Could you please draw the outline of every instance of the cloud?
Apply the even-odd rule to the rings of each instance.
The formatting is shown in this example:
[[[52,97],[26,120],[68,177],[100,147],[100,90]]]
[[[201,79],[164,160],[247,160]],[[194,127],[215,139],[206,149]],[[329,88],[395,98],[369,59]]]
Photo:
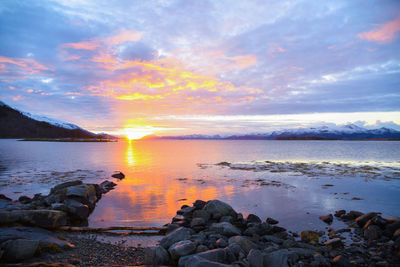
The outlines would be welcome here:
[[[32,58],[12,58],[8,57],[0,56],[0,73],[3,77],[14,78],[23,76],[27,76],[46,71],[50,70],[50,68],[43,65],[38,62]]]
[[[400,31],[400,14],[399,16],[395,18],[395,19],[384,24],[379,26],[377,29],[366,32],[365,32],[358,34],[358,37],[365,40],[378,43],[385,44],[393,41],[397,36],[398,31]]]

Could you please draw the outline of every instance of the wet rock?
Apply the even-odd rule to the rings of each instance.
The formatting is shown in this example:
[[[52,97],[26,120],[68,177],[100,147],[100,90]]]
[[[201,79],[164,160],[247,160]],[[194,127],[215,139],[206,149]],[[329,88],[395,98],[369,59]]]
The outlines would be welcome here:
[[[90,213],[89,207],[73,199],[67,199],[64,203],[66,207],[67,211],[70,215],[72,219],[76,219],[82,221],[88,220],[87,219]]]
[[[193,253],[196,249],[196,244],[193,242],[189,240],[182,240],[184,241],[180,241],[172,245],[171,246],[168,250],[173,260],[177,260],[178,259],[182,256],[185,256]]]
[[[247,223],[261,223],[262,221],[257,215],[253,214],[249,214],[246,218]]]
[[[266,223],[273,225],[280,223],[279,222],[279,221],[269,217],[266,218]]]
[[[207,202],[200,200],[196,200],[193,204],[194,207],[199,210],[203,209],[207,203]]]
[[[251,267],[263,267],[263,255],[260,250],[255,249],[251,249],[248,255],[247,256],[248,261]]]
[[[336,217],[340,217],[345,214],[346,214],[346,211],[344,210],[339,210],[335,212],[334,216]]]
[[[125,178],[125,176],[122,172],[118,172],[111,175],[111,177],[115,178],[120,179],[120,180]]]
[[[398,239],[396,238],[400,237],[400,229],[397,229],[393,234],[393,239]]]
[[[168,249],[173,244],[183,240],[188,240],[193,232],[193,230],[183,227],[179,227],[181,228],[178,228],[173,231],[165,236],[160,242],[160,246],[165,247],[163,248]]]
[[[58,185],[57,185],[50,190],[50,194],[53,194],[59,191],[63,191],[63,189],[64,189],[71,186],[81,185],[82,183],[82,181],[78,180],[74,181],[73,181],[62,183]]]
[[[111,181],[105,180],[107,181],[103,181],[100,185],[100,189],[101,188],[103,194],[108,192],[113,189],[114,189],[114,188],[117,184]]]
[[[157,266],[164,265],[169,265],[170,263],[170,258],[168,252],[163,247],[159,246],[155,247],[149,247],[145,249],[144,262],[147,265]]]
[[[364,230],[364,237],[365,239],[370,241],[372,240],[376,240],[380,238],[382,234],[382,230],[376,225],[370,225],[365,229]]]
[[[246,229],[243,233],[244,235],[248,236],[252,236],[255,234],[259,235],[260,236],[271,234],[275,231],[272,230],[275,229],[268,224],[266,223],[257,223],[259,224],[254,224]]]
[[[192,217],[195,218],[202,218],[206,223],[210,218],[210,213],[208,211],[204,210],[195,210],[193,213]]]
[[[233,223],[233,221],[234,221],[232,216],[222,216],[219,221],[220,222],[224,222]]]
[[[336,256],[333,260],[333,261],[336,266],[345,267],[351,267],[352,265],[348,259],[342,255],[340,255]]]
[[[388,221],[380,216],[378,215],[369,220],[367,222],[364,226],[364,228],[366,228],[370,225],[376,225],[380,227],[382,229],[384,229],[388,223]]]
[[[357,223],[359,227],[363,227],[367,222],[367,221],[371,219],[377,215],[377,213],[373,212],[371,212],[360,216],[356,218],[356,223]]]
[[[194,228],[198,226],[203,226],[207,223],[206,222],[203,218],[193,218],[190,225],[192,229],[193,228]]]
[[[290,252],[289,250],[285,249],[281,249],[264,255],[263,260],[264,266],[273,267],[286,267],[293,264],[298,258],[298,257],[295,252]]]
[[[393,235],[397,229],[400,229],[400,221],[397,221],[389,223],[388,224],[385,228],[384,232],[385,236],[389,237],[390,238],[394,237],[393,236]]]
[[[223,238],[219,238],[216,242],[216,246],[220,248],[224,248],[228,246],[228,242]]]
[[[196,249],[196,253],[204,252],[205,251],[209,250],[209,248],[207,246],[203,245],[199,245]]]
[[[342,248],[344,246],[340,238],[334,238],[329,240],[328,240],[324,242],[324,245],[331,249],[332,249]]]
[[[240,246],[240,247],[245,253],[247,255],[251,249],[256,249],[258,248],[256,244],[247,237],[241,236],[236,236],[229,238],[228,242],[230,246],[231,245],[236,244]]]
[[[331,224],[333,220],[333,218],[332,214],[327,214],[329,215],[321,216],[318,218],[328,224]]]
[[[67,217],[65,212],[53,210],[16,210],[9,212],[6,211],[2,212],[0,210],[0,224],[8,225],[14,223],[19,223],[36,226],[47,228],[55,228],[66,225],[67,221]]]
[[[223,222],[219,223],[213,223],[210,227],[209,229],[218,233],[229,237],[231,236],[240,235],[241,233],[241,231],[230,223],[226,222]]]
[[[2,200],[11,201],[13,200],[7,197],[3,194],[0,194],[0,199]]]
[[[195,255],[197,256],[194,256],[188,257],[188,259],[184,261],[183,260],[184,264],[180,262],[179,261],[179,266],[192,267],[224,267],[231,266],[225,264],[208,260],[202,257]]]
[[[20,196],[18,200],[19,202],[23,204],[27,204],[32,202],[32,199],[26,196]]]
[[[10,240],[5,242],[5,244],[2,244],[4,248],[4,253],[3,258],[9,261],[20,261],[28,259],[34,256],[35,253],[39,245],[39,241],[35,240],[23,239],[16,239],[14,240]]]
[[[275,243],[279,245],[283,243],[284,241],[284,240],[275,236],[271,235],[266,235],[261,237],[262,240],[267,242],[271,242]]]
[[[275,225],[273,226],[272,227],[272,232],[274,233],[278,233],[285,232],[286,230],[285,228]]]
[[[300,233],[301,240],[304,242],[309,242],[307,243],[313,242],[318,243],[319,241],[319,236],[317,232],[309,230],[305,230]]]
[[[82,184],[80,185],[72,186],[68,187],[66,192],[66,196],[70,198],[75,198],[79,199],[81,203],[88,205],[89,209],[93,211],[96,201],[97,203],[97,195],[95,186],[91,184]]]
[[[211,216],[213,218],[217,219],[217,217],[221,218],[223,216],[235,216],[236,218],[236,213],[231,206],[226,203],[223,202],[218,200],[211,200],[210,202],[209,200],[203,209],[207,211]]]
[[[354,219],[355,219],[363,215],[364,215],[364,213],[359,211],[355,211],[353,210],[349,212],[349,215]]]

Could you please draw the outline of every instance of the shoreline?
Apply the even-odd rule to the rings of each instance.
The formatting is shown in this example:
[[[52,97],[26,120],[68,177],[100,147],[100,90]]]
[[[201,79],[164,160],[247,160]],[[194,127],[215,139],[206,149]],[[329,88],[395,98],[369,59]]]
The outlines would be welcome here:
[[[166,234],[160,241],[160,245],[155,247],[124,246],[124,233],[115,245],[97,240],[103,233],[93,230],[86,236],[78,230],[71,232],[69,226],[84,225],[90,213],[101,196],[114,188],[117,184],[107,181],[99,185],[85,184],[79,181],[60,184],[52,188],[48,196],[36,196],[30,200],[25,197],[13,202],[4,195],[0,196],[1,210],[0,247],[1,263],[11,266],[43,264],[61,264],[61,266],[124,265],[161,264],[175,266],[200,266],[204,264],[245,266],[249,264],[253,266],[281,266],[289,263],[298,264],[309,264],[349,266],[355,264],[366,267],[370,261],[379,266],[393,266],[400,261],[400,220],[382,218],[379,213],[372,212],[364,214],[360,212],[339,210],[334,215],[330,214],[319,217],[326,223],[326,230],[305,229],[299,233],[291,231],[279,226],[278,220],[268,217],[263,220],[254,214],[250,214],[245,218],[228,204],[218,200],[203,201],[198,200],[191,206],[183,205],[169,224],[165,224]],[[333,220],[340,220],[348,226],[337,230],[329,227]],[[51,210],[36,206],[32,202],[43,203],[52,199],[54,202],[48,205]],[[11,205],[7,214],[4,203]],[[27,247],[31,248],[31,253],[27,255]],[[77,205],[78,200],[87,204]],[[57,200],[54,196],[65,195]],[[164,232],[155,232],[160,237]],[[45,216],[45,221],[39,216]],[[89,229],[83,226],[82,230]]]

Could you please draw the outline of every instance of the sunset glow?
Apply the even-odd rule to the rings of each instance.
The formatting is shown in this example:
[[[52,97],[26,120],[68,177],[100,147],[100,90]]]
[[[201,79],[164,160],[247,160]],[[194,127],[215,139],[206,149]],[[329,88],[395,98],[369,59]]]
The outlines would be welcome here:
[[[154,133],[154,130],[150,128],[139,128],[136,127],[132,128],[125,128],[124,131],[125,135],[128,140],[136,140],[148,135],[150,135]]]

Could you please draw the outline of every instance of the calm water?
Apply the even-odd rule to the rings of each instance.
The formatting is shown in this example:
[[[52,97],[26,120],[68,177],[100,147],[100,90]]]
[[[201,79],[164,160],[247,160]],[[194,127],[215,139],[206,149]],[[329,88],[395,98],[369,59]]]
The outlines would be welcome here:
[[[268,216],[278,219],[282,225],[294,230],[326,227],[317,217],[339,209],[355,209],[363,211],[381,211],[386,216],[396,217],[400,215],[400,142],[312,141],[174,141],[169,140],[120,142],[116,143],[66,143],[44,142],[19,142],[15,140],[0,140],[0,192],[15,199],[22,195],[32,196],[36,193],[47,194],[52,186],[61,182],[77,179],[98,183],[109,178],[113,171],[119,170],[126,174],[126,178],[118,183],[116,189],[103,196],[89,219],[90,226],[133,225],[152,225],[157,226],[169,222],[181,205],[190,204],[197,199],[207,200],[218,198],[231,204],[236,210],[245,214],[254,213],[263,218]],[[236,170],[214,164],[224,161],[235,162],[265,161],[282,162],[277,170],[271,171]],[[302,162],[303,173],[284,166]],[[375,171],[370,171],[370,167],[378,167]],[[323,165],[314,164],[324,161]],[[333,173],[330,166],[334,166]]]

